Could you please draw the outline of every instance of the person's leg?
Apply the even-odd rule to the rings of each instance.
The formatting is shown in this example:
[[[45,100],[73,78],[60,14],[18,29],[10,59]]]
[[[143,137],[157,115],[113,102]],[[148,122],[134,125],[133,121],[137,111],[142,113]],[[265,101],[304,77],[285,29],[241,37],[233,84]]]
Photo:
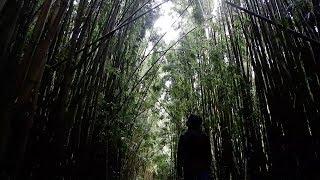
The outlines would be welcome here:
[[[185,173],[184,176],[184,180],[197,180],[197,175],[189,173]]]
[[[209,180],[210,178],[209,177],[209,173],[207,172],[202,172],[200,173],[199,173],[196,179],[199,180]]]

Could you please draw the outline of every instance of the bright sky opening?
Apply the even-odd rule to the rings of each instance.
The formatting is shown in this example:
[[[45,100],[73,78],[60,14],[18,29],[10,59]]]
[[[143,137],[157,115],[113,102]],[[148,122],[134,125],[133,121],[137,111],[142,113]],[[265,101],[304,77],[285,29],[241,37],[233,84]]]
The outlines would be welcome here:
[[[163,38],[165,42],[167,44],[178,39],[179,38],[180,30],[174,27],[178,26],[176,25],[178,24],[174,22],[178,20],[179,14],[173,10],[174,6],[174,4],[171,1],[167,2],[161,6],[160,7],[160,16],[156,21],[154,24],[154,28],[160,33],[158,34],[162,34],[166,33],[165,37]]]

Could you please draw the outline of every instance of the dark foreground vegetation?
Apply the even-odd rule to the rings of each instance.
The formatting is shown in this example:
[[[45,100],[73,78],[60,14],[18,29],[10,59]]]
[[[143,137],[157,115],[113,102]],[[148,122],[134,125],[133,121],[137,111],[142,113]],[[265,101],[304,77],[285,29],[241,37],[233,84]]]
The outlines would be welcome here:
[[[185,118],[191,113],[201,114],[204,124],[204,131],[209,135],[212,149],[212,170],[214,179],[246,179],[250,180],[267,179],[320,179],[320,14],[319,0],[241,0],[219,1],[207,0],[172,1],[179,16],[173,26],[182,31],[179,39],[169,45],[163,42],[164,34],[160,34],[152,27],[159,15],[159,8],[168,1],[141,0],[0,0],[0,179],[176,179],[176,154],[178,139],[184,128]]]

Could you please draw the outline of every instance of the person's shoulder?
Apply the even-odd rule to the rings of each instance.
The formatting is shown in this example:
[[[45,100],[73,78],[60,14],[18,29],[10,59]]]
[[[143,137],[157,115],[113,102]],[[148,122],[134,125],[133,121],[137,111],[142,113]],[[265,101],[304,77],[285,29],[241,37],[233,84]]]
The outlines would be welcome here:
[[[185,135],[184,136],[188,134],[190,132],[188,131],[190,130],[186,129],[182,131],[181,134],[181,135]]]
[[[180,135],[180,137],[181,139],[186,137],[187,135],[187,131],[183,131]]]

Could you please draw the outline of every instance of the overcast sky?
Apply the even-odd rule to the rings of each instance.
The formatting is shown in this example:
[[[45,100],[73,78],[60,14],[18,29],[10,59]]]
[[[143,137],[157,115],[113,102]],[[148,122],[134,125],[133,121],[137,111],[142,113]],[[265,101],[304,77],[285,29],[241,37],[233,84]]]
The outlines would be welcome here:
[[[174,4],[170,1],[161,6],[160,9],[160,16],[156,21],[154,25],[154,28],[158,30],[159,34],[163,34],[167,32],[167,33],[164,38],[164,40],[167,44],[168,43],[171,41],[177,40],[179,36],[180,31],[177,29],[173,28],[173,23],[178,19],[179,15],[173,10]]]

